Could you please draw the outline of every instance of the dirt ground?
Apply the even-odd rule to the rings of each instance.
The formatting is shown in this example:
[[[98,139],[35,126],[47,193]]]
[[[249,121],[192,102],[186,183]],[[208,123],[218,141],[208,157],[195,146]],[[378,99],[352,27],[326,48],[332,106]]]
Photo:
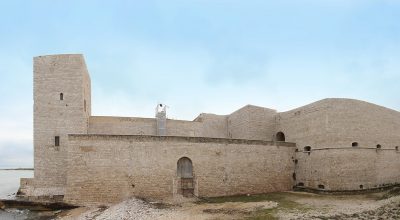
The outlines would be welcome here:
[[[394,188],[394,189],[377,193],[371,193],[355,195],[324,195],[301,192],[290,192],[274,193],[259,195],[210,198],[203,200],[188,200],[170,201],[166,203],[153,203],[133,198],[109,207],[85,207],[76,209],[61,213],[57,218],[63,220],[78,219],[85,220],[94,219],[98,220],[113,219],[158,219],[162,220],[183,219],[209,220],[242,219],[357,219],[400,219],[400,188]]]

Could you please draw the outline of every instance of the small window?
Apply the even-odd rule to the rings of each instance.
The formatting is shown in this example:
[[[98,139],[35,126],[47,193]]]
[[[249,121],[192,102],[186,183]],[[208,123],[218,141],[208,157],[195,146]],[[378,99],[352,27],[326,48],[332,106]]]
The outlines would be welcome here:
[[[276,135],[276,141],[279,141],[284,142],[285,140],[285,136],[283,132],[278,132]]]
[[[396,146],[395,149],[397,152],[399,150],[399,146]]]
[[[299,186],[304,186],[304,183],[302,182],[300,182],[296,185]]]
[[[363,189],[363,185],[359,185],[359,188],[362,189]]]
[[[304,151],[311,151],[311,147],[309,146],[305,146],[304,149]]]
[[[324,185],[320,185],[322,184],[318,185],[318,188],[321,189],[325,189]]]
[[[353,142],[352,145],[352,147],[358,147],[358,142]]]
[[[296,173],[293,173],[292,176],[292,177],[295,182],[296,178]]]
[[[377,144],[376,147],[377,149],[381,149],[381,145],[379,144]]]
[[[64,100],[64,98],[63,93],[60,93],[60,100]]]
[[[59,136],[55,136],[55,146],[60,146],[60,137]]]

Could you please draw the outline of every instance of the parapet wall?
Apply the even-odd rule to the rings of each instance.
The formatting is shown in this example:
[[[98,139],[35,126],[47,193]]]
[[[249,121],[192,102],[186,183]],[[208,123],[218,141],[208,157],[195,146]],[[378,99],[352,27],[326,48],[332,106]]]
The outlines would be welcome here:
[[[76,204],[100,204],[116,202],[132,196],[160,199],[171,197],[177,194],[177,161],[184,156],[192,160],[195,185],[194,194],[201,197],[208,197],[241,194],[251,194],[290,190],[293,186],[292,174],[294,169],[295,144],[283,143],[274,144],[273,142],[230,139],[211,138],[159,136],[132,136],[110,135],[69,135],[67,190],[64,201]]]
[[[126,135],[156,135],[156,119],[152,118],[124,117],[94,116],[89,118],[89,129],[88,134]],[[222,116],[209,114],[204,114],[196,121],[191,121],[167,119],[166,126],[166,136],[206,137],[219,138],[226,138],[227,134],[227,127],[226,116]]]
[[[98,134],[121,135],[156,135],[156,120],[153,118],[148,118],[126,117],[120,117],[98,116],[91,116],[89,119],[89,127],[88,134]]]
[[[400,113],[391,109],[362,101],[350,99],[325,99],[287,112],[279,113],[277,117],[277,130],[284,132],[287,141],[296,143],[300,150],[309,145],[312,149],[325,148],[347,148],[352,146],[352,143],[356,143],[359,148],[374,148],[378,146],[384,149],[395,149],[396,146],[400,146]]]
[[[201,122],[200,127],[200,133],[199,137],[223,138],[228,138],[228,132],[227,117],[229,116],[210,114],[203,113],[193,121],[197,122]]]
[[[320,189],[334,191],[338,191],[357,190],[378,188],[383,186],[396,184],[400,183],[400,152],[393,149],[357,148],[348,148],[316,149],[309,152],[296,151],[296,156],[297,162],[295,170],[297,179],[296,184],[307,188]]]
[[[271,109],[256,106],[248,105],[234,112],[228,116],[228,136],[231,138],[235,138],[257,140],[265,140],[269,141],[273,140],[273,138],[275,131],[275,121],[276,111]]]

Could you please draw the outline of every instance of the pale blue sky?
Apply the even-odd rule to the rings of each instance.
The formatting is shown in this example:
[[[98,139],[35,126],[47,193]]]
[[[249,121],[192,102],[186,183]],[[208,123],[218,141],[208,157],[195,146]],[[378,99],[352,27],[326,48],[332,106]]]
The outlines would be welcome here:
[[[400,110],[400,1],[392,0],[369,1],[361,0],[247,1],[220,0],[143,1],[117,1],[5,0],[0,2],[0,167],[32,166],[33,157],[32,134],[32,56],[63,53],[84,53],[92,81],[93,115],[113,115],[153,117],[155,105],[159,102],[167,104],[169,118],[193,120],[200,112],[228,114],[246,104],[259,105],[283,111],[328,97],[345,97],[359,99],[379,104],[396,110]]]

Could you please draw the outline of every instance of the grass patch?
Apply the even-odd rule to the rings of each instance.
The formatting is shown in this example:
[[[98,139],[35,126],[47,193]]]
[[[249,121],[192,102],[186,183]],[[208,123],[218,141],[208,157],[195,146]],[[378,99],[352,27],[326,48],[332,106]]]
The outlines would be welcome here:
[[[380,200],[387,199],[395,196],[399,196],[400,194],[400,187],[395,187],[389,190],[381,196],[382,197],[378,199]]]
[[[298,212],[304,212],[311,209],[294,201],[296,198],[303,197],[315,197],[311,194],[297,194],[285,192],[276,192],[278,193],[273,193],[254,195],[243,195],[233,196],[219,197],[207,198],[207,203],[214,203],[237,202],[252,202],[273,201],[278,203],[278,206],[273,208],[263,209],[256,210],[248,215],[245,219],[252,220],[259,220],[263,219],[268,220],[273,220],[277,219],[276,215],[279,210],[294,210]],[[203,201],[199,203],[205,203]]]
[[[268,201],[274,201],[278,203],[278,206],[274,208],[266,209],[262,209],[255,212],[251,215],[244,219],[253,220],[273,220],[277,219],[276,214],[280,211],[288,211],[305,212],[311,209],[292,200],[296,198],[291,195],[273,195],[272,197],[273,199]]]
[[[203,198],[205,199],[196,203],[215,203],[236,202],[254,202],[269,201],[273,201],[280,202],[284,200],[293,199],[297,197],[299,198],[302,197],[313,197],[318,196],[320,195],[308,194],[301,194],[286,192],[278,192],[274,193],[261,194],[253,195],[241,195],[229,196],[217,197]]]

